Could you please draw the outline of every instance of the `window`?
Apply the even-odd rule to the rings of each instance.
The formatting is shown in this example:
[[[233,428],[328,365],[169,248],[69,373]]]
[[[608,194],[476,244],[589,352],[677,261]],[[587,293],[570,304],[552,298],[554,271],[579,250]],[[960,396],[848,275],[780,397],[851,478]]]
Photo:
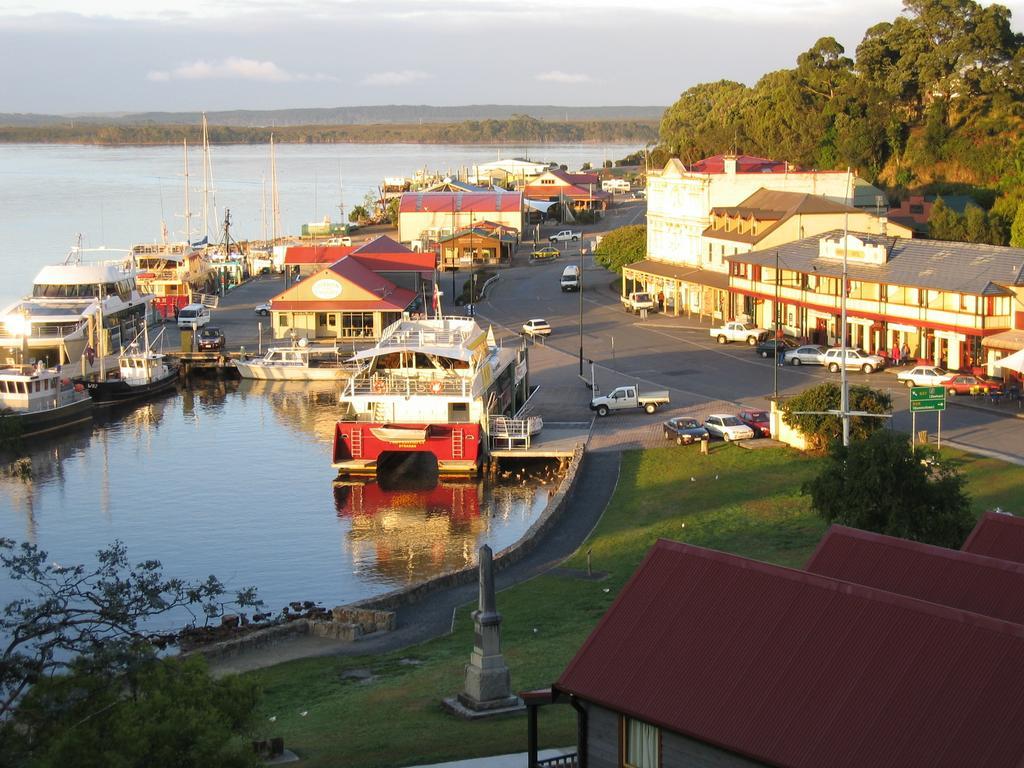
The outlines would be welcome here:
[[[288,317],[285,313],[281,313],[278,319],[279,327],[287,327],[289,324]]]
[[[659,768],[660,759],[660,733],[658,728],[644,722],[630,718],[624,718],[624,747],[623,764],[629,768]]]

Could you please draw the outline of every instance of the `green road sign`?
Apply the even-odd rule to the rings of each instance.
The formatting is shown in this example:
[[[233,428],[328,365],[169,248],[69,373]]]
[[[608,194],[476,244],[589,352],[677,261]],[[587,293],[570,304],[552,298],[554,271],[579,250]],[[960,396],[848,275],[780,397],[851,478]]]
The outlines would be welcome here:
[[[941,411],[945,410],[946,404],[946,393],[944,388],[940,386],[934,386],[930,387],[915,387],[911,388],[910,407],[911,412],[926,411]]]

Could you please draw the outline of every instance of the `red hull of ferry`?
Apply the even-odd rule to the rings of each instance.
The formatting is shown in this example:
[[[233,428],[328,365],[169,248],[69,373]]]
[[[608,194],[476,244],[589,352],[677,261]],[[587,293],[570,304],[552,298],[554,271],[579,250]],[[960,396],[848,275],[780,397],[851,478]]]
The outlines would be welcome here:
[[[433,424],[412,423],[392,424],[347,421],[336,423],[332,465],[342,473],[355,474],[375,474],[378,460],[382,454],[393,452],[430,452],[436,457],[439,471],[443,473],[471,473],[477,470],[483,457],[482,432],[479,424],[466,422]]]

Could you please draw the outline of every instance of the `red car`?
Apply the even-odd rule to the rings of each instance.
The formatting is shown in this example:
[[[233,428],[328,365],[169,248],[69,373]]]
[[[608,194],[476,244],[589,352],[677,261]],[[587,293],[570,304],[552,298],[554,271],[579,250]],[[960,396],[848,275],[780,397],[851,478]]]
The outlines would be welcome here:
[[[770,416],[768,412],[759,410],[744,410],[737,415],[739,419],[753,430],[755,437],[771,437],[770,420]]]
[[[947,396],[954,396],[960,394],[979,394],[1002,393],[1002,381],[991,377],[962,374],[956,374],[942,381],[940,385],[946,390]]]

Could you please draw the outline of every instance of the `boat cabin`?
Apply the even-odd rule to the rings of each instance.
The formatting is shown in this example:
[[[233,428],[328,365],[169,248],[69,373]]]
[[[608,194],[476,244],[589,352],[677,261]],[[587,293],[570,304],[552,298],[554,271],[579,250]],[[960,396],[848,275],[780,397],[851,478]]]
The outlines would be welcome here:
[[[69,388],[65,392],[59,372],[37,365],[0,369],[0,409],[8,409],[19,414],[33,413],[51,410],[75,399],[81,399],[81,388]]]

